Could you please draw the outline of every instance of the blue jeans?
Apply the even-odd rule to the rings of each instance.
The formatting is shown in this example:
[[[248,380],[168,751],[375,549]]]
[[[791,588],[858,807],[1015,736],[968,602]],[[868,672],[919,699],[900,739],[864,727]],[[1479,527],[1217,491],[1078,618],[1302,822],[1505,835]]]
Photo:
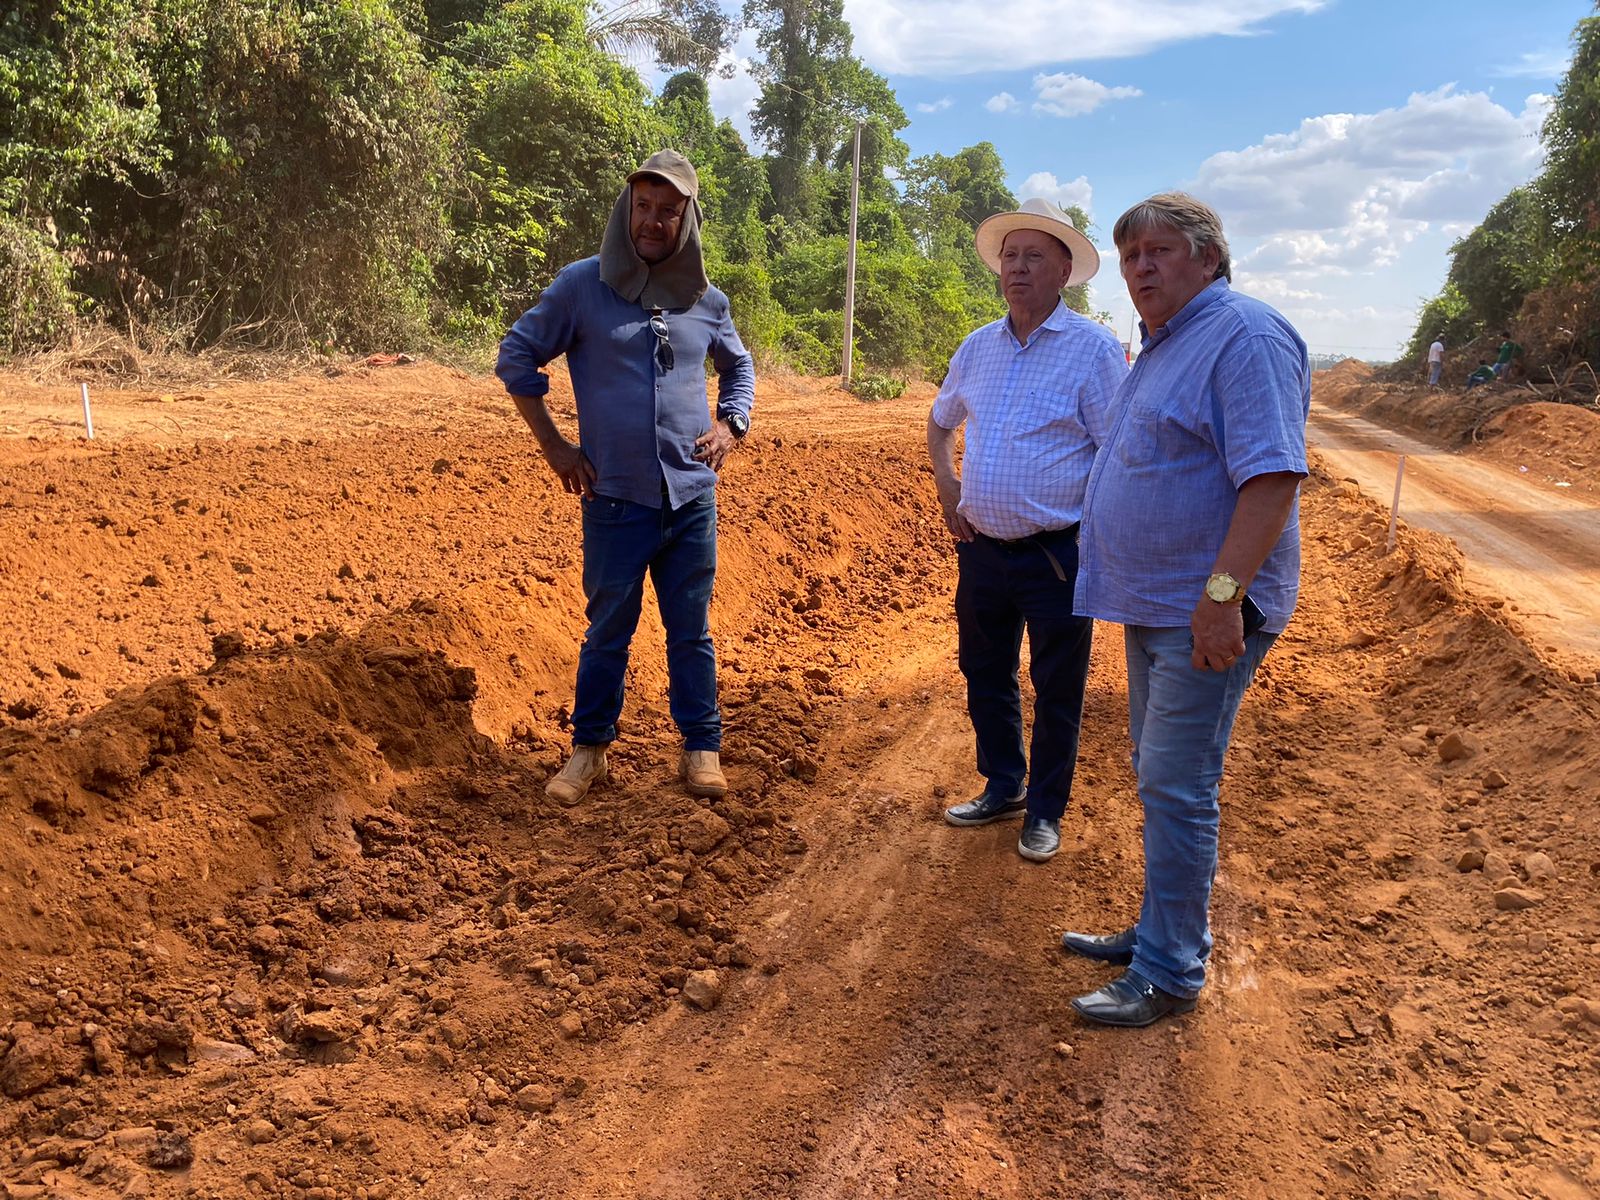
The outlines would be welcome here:
[[[720,750],[721,722],[716,693],[716,663],[707,619],[716,566],[716,513],[714,491],[710,491],[674,510],[663,504],[660,509],[604,496],[582,501],[583,581],[589,625],[579,654],[572,738],[577,745],[604,745],[617,738],[616,722],[622,709],[630,643],[641,612],[644,577],[650,573],[666,637],[670,709],[688,750]]]
[[[1431,386],[1438,385],[1442,371],[1442,362],[1434,362],[1430,363],[1428,383]]]
[[[1008,798],[1021,794],[1027,777],[1027,815],[1059,821],[1068,804],[1077,756],[1093,622],[1073,615],[1077,546],[1075,529],[1043,533],[1025,541],[1008,543],[979,535],[976,541],[957,544],[959,569],[956,601],[959,664],[967,683],[968,712],[975,732],[978,768],[993,793]],[[1024,754],[1019,668],[1020,646],[1025,626],[1030,644],[1030,675],[1035,689],[1034,722],[1029,756]]]
[[[1246,638],[1246,653],[1225,673],[1192,667],[1189,629],[1128,626],[1125,631],[1133,762],[1144,812],[1145,886],[1132,968],[1170,994],[1193,998],[1202,988],[1212,941],[1209,925],[1210,896],[1218,859],[1219,785],[1232,728],[1245,691],[1277,635],[1263,632]]]

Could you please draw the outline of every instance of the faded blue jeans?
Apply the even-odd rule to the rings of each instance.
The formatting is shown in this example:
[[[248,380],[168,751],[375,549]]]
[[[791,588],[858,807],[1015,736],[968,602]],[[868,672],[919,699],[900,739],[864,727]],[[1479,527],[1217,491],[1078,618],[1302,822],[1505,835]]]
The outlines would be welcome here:
[[[604,745],[617,738],[616,722],[622,710],[630,644],[641,613],[644,577],[650,573],[665,633],[671,714],[683,737],[685,750],[721,750],[721,720],[716,691],[716,662],[707,619],[716,566],[716,511],[714,490],[709,490],[675,510],[664,504],[659,508],[602,496],[582,501],[583,577],[588,627],[579,656],[572,727],[575,745]]]
[[[1225,673],[1192,667],[1189,629],[1128,626],[1125,631],[1133,762],[1144,812],[1145,887],[1132,968],[1166,992],[1192,998],[1201,990],[1212,945],[1208,906],[1218,859],[1219,785],[1230,736],[1243,696],[1277,634],[1262,632],[1246,638],[1246,653]]]

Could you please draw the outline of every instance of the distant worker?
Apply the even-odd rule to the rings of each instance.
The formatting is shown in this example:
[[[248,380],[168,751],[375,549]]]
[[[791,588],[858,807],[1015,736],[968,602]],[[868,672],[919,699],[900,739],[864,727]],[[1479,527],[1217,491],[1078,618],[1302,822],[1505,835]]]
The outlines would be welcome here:
[[[1497,359],[1493,365],[1493,369],[1496,377],[1501,379],[1509,370],[1513,361],[1521,352],[1521,346],[1513,341],[1509,332],[1502,331],[1501,335],[1502,341],[1498,349]]]
[[[972,332],[956,351],[928,420],[927,441],[943,516],[956,541],[958,662],[966,680],[968,713],[975,733],[977,770],[987,781],[978,797],[945,810],[950,825],[977,826],[1026,814],[1017,850],[1030,861],[1048,861],[1059,849],[1061,820],[1071,795],[1091,646],[1092,620],[1073,615],[1078,531],[1088,471],[1113,422],[1113,396],[1128,374],[1124,350],[1113,332],[1066,307],[1060,291],[1093,278],[1100,264],[1096,250],[1059,207],[1043,199],[1029,199],[1016,211],[991,216],[976,229],[979,257],[999,276],[1009,315]],[[1035,695],[1031,749],[1026,753],[1018,674],[1021,639],[1026,628]],[[965,448],[959,476],[954,461],[955,433],[965,424]]]
[[[1444,344],[1441,338],[1437,338],[1429,347],[1428,356],[1429,373],[1428,386],[1438,386],[1442,374],[1444,353]]]
[[[1169,192],[1138,203],[1119,218],[1113,230],[1124,280],[1141,319],[1142,350],[1118,399],[1118,419],[1096,459],[1085,493],[1077,612],[1124,625],[1133,762],[1143,811],[1144,893],[1135,924],[1115,934],[1063,934],[1065,950],[1128,968],[1122,976],[1072,1003],[1083,1018],[1113,1026],[1140,1026],[1194,1008],[1212,946],[1208,907],[1218,861],[1219,785],[1237,711],[1257,669],[1295,609],[1300,566],[1296,491],[1307,472],[1305,429],[1310,400],[1310,370],[1305,344],[1287,320],[1269,306],[1231,291],[1229,250],[1218,214],[1191,196]]]
[[[1470,391],[1475,386],[1492,382],[1498,378],[1496,365],[1491,365],[1487,359],[1480,359],[1478,367],[1468,376],[1466,383],[1466,389]]]
[[[606,747],[616,738],[631,641],[640,615],[645,574],[653,581],[665,634],[671,714],[684,740],[679,774],[692,794],[720,798],[727,786],[720,764],[721,724],[708,613],[716,565],[716,482],[725,457],[748,429],[754,394],[754,366],[732,323],[727,296],[707,282],[702,256],[697,174],[687,157],[663,149],[631,174],[610,215],[598,255],[565,267],[501,342],[497,372],[565,490],[580,497],[587,629],[578,660],[571,757],[547,785],[546,794],[563,804],[574,804],[607,772]],[[546,407],[546,363],[565,353],[577,404],[578,443],[558,431]],[[719,375],[716,420],[709,414],[705,364],[709,356]]]

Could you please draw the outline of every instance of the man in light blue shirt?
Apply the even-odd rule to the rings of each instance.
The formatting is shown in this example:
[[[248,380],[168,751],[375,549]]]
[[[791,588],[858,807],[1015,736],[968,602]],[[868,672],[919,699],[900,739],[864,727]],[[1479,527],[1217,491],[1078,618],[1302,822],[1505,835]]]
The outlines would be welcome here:
[[[727,787],[720,765],[721,724],[708,611],[716,565],[715,484],[726,453],[748,430],[754,391],[753,364],[731,321],[727,297],[707,282],[701,254],[697,175],[684,155],[664,149],[630,175],[610,217],[599,255],[565,267],[501,343],[497,372],[567,492],[581,497],[584,583],[588,624],[579,659],[572,719],[574,752],[545,790],[561,804],[574,804],[607,773],[606,746],[616,737],[631,640],[640,615],[645,574],[652,576],[666,637],[670,711],[685,741],[679,772],[692,794],[720,798]],[[565,353],[576,397],[579,441],[572,443],[556,427],[546,407],[546,362]],[[716,420],[709,415],[705,362],[709,357],[720,375]]]
[[[955,353],[928,422],[928,444],[945,521],[957,541],[958,577],[956,600],[959,663],[965,678],[983,793],[945,811],[950,825],[975,826],[1026,814],[1017,849],[1025,859],[1042,863],[1055,855],[1075,769],[1093,622],[1072,612],[1077,562],[1076,536],[1089,468],[1113,424],[1112,399],[1128,372],[1124,353],[1113,332],[1065,307],[1060,290],[1094,276],[1099,254],[1056,205],[1028,199],[1017,212],[997,214],[980,225],[975,238],[980,257],[1000,276],[1009,315],[972,333]],[[1028,634],[1035,699],[1031,753],[1025,753],[1018,671],[1023,628]],[[965,447],[959,477],[954,462],[955,432],[965,424]]]
[[[1208,912],[1220,825],[1219,782],[1235,716],[1253,675],[1295,608],[1299,579],[1298,483],[1307,473],[1305,443],[1311,377],[1305,345],[1291,325],[1272,308],[1231,291],[1228,246],[1217,214],[1190,196],[1172,192],[1141,202],[1122,216],[1113,229],[1124,279],[1141,320],[1142,351],[1119,397],[1120,412],[1087,482],[1077,612],[1125,625],[1133,758],[1144,815],[1145,887],[1138,923],[1116,935],[1064,934],[1063,946],[1076,954],[1128,966],[1122,977],[1072,1004],[1088,1020],[1132,1027],[1193,1009],[1212,944]]]

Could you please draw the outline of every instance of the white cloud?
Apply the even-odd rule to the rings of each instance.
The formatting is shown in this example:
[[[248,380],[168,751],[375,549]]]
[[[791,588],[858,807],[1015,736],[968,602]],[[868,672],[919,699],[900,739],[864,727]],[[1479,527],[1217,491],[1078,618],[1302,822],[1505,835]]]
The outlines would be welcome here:
[[[1135,98],[1144,94],[1138,88],[1123,86],[1111,87],[1077,74],[1068,73],[1038,74],[1033,80],[1036,97],[1033,107],[1034,111],[1062,117],[1071,117],[1088,114],[1108,101]]]
[[[940,112],[948,109],[954,105],[954,99],[946,95],[935,102],[919,102],[914,106],[916,111],[920,113],[931,114]]]
[[[1063,207],[1076,205],[1088,213],[1092,211],[1093,188],[1083,174],[1069,182],[1059,182],[1054,174],[1047,172],[1036,172],[1025,179],[1017,192],[1018,199],[1023,200],[1036,197],[1046,199]]]
[[[984,107],[991,113],[1001,113],[1018,111],[1021,106],[1019,101],[1008,92],[1001,92],[986,101]]]
[[[760,94],[760,85],[750,76],[748,68],[757,52],[756,33],[753,29],[745,28],[731,51],[724,54],[719,66],[731,63],[735,66],[735,73],[729,78],[722,78],[719,71],[707,77],[712,111],[719,118],[728,118],[751,146],[759,148],[750,126],[750,112]]]
[[[1286,280],[1268,275],[1260,275],[1241,269],[1236,269],[1234,273],[1234,285],[1252,296],[1281,306],[1288,302],[1304,303],[1328,299],[1323,292],[1293,286]]]
[[[1571,54],[1563,49],[1547,49],[1542,51],[1525,52],[1514,62],[1495,67],[1491,73],[1500,77],[1556,80],[1564,76],[1571,67]]]
[[[1542,95],[1529,96],[1519,114],[1500,106],[1483,93],[1460,93],[1451,86],[1411,96],[1404,106],[1369,114],[1329,114],[1305,119],[1294,132],[1270,135],[1257,145],[1210,156],[1187,187],[1219,209],[1231,237],[1261,239],[1253,251],[1240,257],[1240,265],[1255,273],[1364,273],[1393,263],[1403,247],[1424,231],[1453,223],[1476,224],[1492,204],[1536,173],[1542,157],[1536,134],[1549,101]]]
[[[845,14],[852,27],[856,51],[875,70],[898,75],[954,75],[1003,70],[1023,70],[1064,62],[1139,56],[1170,45],[1217,35],[1238,36],[1257,34],[1265,22],[1284,13],[1306,14],[1324,7],[1326,0],[1143,0],[1137,5],[1121,0],[845,0]]]

